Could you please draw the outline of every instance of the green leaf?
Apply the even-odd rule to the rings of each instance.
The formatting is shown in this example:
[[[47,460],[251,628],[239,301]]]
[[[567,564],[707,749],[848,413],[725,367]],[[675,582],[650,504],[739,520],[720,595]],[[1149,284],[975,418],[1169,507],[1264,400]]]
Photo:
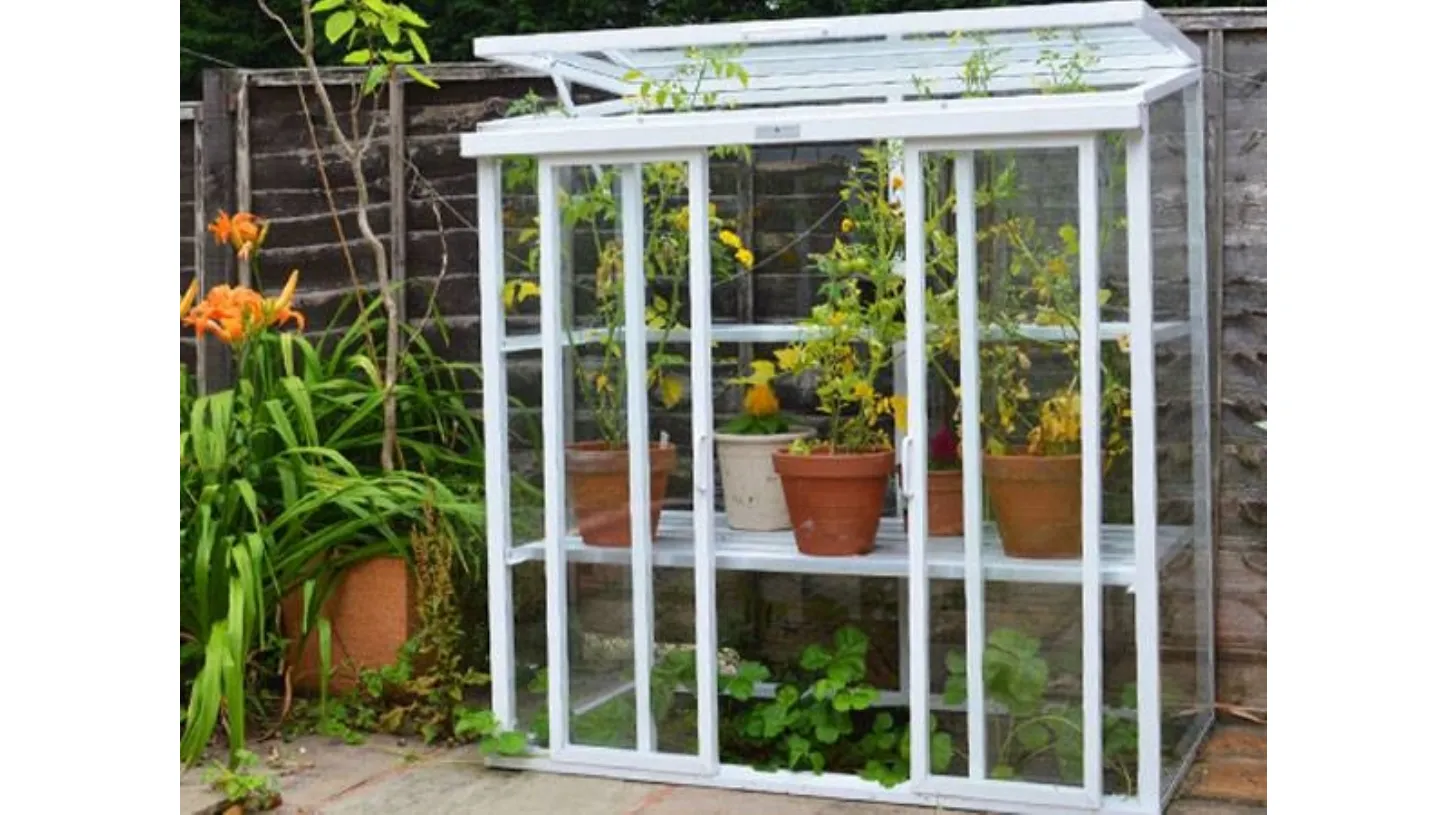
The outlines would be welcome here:
[[[395,45],[399,43],[402,36],[401,27],[397,21],[388,19],[383,19],[379,26],[384,36],[390,45]]]
[[[946,655],[946,668],[948,673],[955,674],[965,674],[967,671],[967,660],[965,655],[957,650],[949,650]]]
[[[1025,750],[1034,751],[1045,747],[1050,742],[1050,730],[1039,722],[1029,722],[1020,726],[1016,732],[1016,738]]]
[[[526,735],[518,731],[508,731],[498,735],[498,752],[505,756],[515,756],[524,754],[527,749]]]
[[[384,65],[375,65],[368,71],[364,82],[362,91],[364,95],[375,91],[386,78],[388,74],[388,67]]]
[[[421,36],[415,30],[409,29],[405,32],[413,48],[424,63],[431,63],[430,54]]]
[[[946,731],[932,733],[930,745],[931,771],[938,774],[946,771],[951,763],[954,749],[952,736]]]
[[[318,0],[312,7],[313,13],[321,13],[333,10],[345,4],[347,0]]]
[[[343,10],[330,15],[326,21],[324,31],[330,43],[336,43],[352,30],[357,21],[357,14],[350,10]]]
[[[342,63],[350,65],[361,65],[369,63],[372,58],[372,54],[371,50],[365,48],[352,51],[348,53],[342,58]]]
[[[838,741],[841,731],[835,723],[829,722],[816,725],[815,732],[815,736],[818,741],[825,744],[833,744]]]
[[[812,644],[805,648],[800,657],[800,665],[807,670],[815,671],[825,669],[832,661],[831,655],[821,646]]]
[[[437,83],[429,77],[422,73],[412,65],[405,65],[403,68],[404,72],[415,81],[429,88],[436,89],[439,87]]]
[[[414,27],[421,28],[426,28],[430,25],[406,5],[401,3],[397,3],[393,5],[393,12],[401,22]]]

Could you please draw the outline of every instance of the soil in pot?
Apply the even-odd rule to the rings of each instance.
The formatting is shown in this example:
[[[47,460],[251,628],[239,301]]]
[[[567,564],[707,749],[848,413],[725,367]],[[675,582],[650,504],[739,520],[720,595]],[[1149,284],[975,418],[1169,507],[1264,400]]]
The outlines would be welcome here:
[[[1039,559],[1068,559],[1081,557],[1081,456],[985,455],[982,468],[1005,554],[1009,557]]]
[[[866,554],[874,549],[890,476],[894,468],[895,453],[891,450],[854,454],[819,452],[799,456],[782,450],[773,454],[775,470],[779,475],[798,549],[803,554],[821,556],[846,556]]]
[[[616,447],[600,441],[570,444],[565,451],[565,462],[570,496],[580,535],[585,544],[604,547],[628,547],[632,543],[629,481],[628,450],[626,446]],[[652,538],[656,538],[669,477],[677,465],[677,449],[672,443],[651,443],[649,447],[651,511],[650,526]]]
[[[718,457],[727,523],[731,528],[750,531],[777,531],[790,528],[790,520],[779,477],[774,468],[773,454],[776,450],[787,447],[796,440],[813,436],[814,430],[800,427],[795,432],[766,435],[716,433]]]

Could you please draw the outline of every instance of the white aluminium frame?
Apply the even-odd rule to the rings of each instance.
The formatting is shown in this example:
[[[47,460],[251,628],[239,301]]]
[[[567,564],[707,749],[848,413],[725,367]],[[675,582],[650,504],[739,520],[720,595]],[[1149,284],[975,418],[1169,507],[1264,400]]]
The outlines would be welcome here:
[[[637,117],[574,119],[463,135],[464,154],[477,159],[485,438],[489,452],[486,481],[490,643],[493,709],[503,727],[517,727],[512,571],[516,563],[509,517],[507,354],[521,349],[542,351],[545,518],[544,560],[547,583],[549,743],[524,757],[492,759],[496,766],[834,798],[1021,813],[1124,813],[1159,815],[1213,721],[1210,481],[1206,316],[1204,113],[1199,70],[1192,66],[1144,88],[1090,95],[676,114],[648,122]],[[1101,338],[1129,336],[1132,387],[1136,646],[1139,744],[1136,795],[1106,796],[1102,788],[1102,530],[1099,523],[1083,522],[1082,613],[1083,785],[1072,787],[990,779],[986,767],[985,693],[980,669],[969,671],[967,776],[934,776],[927,763],[929,570],[926,557],[925,444],[911,432],[902,439],[902,497],[911,516],[902,642],[909,645],[903,696],[910,708],[913,758],[909,781],[891,790],[851,776],[760,772],[719,762],[716,573],[712,399],[693,399],[693,551],[699,754],[685,757],[656,751],[647,681],[634,682],[636,750],[616,750],[570,744],[567,627],[568,532],[564,501],[564,342],[561,300],[562,270],[557,174],[563,167],[620,166],[629,393],[641,397],[644,355],[641,163],[672,161],[687,164],[691,290],[709,288],[708,147],[716,144],[864,140],[902,138],[906,184],[906,388],[921,393],[925,379],[922,153],[952,153],[957,189],[975,188],[972,155],[987,150],[1066,148],[1077,151],[1081,247],[1082,372],[1097,372]],[[1185,90],[1195,501],[1192,541],[1197,581],[1200,713],[1185,741],[1186,758],[1168,778],[1162,768],[1158,531],[1156,513],[1155,345],[1176,334],[1154,321],[1148,103]],[[503,261],[501,155],[539,155],[541,331],[537,340],[507,337],[502,311]],[[1099,279],[1097,150],[1104,131],[1125,134],[1130,322],[1102,325],[1095,293]],[[981,461],[968,455],[963,463],[967,527],[963,538],[968,664],[982,665],[985,633]],[[692,393],[712,392],[712,342],[727,334],[788,338],[794,327],[712,327],[709,298],[692,297],[689,334]],[[652,547],[630,548],[636,677],[646,677],[653,662]],[[634,540],[646,540],[649,499],[647,407],[636,397],[628,405],[631,500]],[[978,322],[975,299],[963,286],[960,299],[962,403],[979,404],[977,345],[989,334]],[[1083,426],[1083,515],[1101,519],[1100,424]],[[961,274],[976,269],[974,211],[956,211]],[[1082,379],[1083,416],[1099,415],[1102,383],[1095,374]],[[908,427],[925,428],[925,401],[911,399]],[[962,447],[980,450],[979,427],[966,420]],[[1105,3],[1120,10],[1138,3]]]

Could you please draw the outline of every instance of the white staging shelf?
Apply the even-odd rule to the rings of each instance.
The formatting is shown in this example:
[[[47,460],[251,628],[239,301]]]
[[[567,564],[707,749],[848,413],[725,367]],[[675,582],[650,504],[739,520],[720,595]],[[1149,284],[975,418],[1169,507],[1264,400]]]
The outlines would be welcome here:
[[[804,339],[812,329],[796,324],[753,324],[749,325],[713,325],[709,335],[717,343],[770,342],[786,343]],[[1019,330],[1024,339],[1041,342],[1059,342],[1075,339],[1064,326],[1025,325]],[[503,347],[505,353],[540,351],[544,343],[542,334],[524,334],[505,337]],[[1161,343],[1190,336],[1188,324],[1184,322],[1163,322],[1155,324],[1153,331],[1154,341]],[[604,329],[576,329],[571,340],[566,333],[560,339],[563,345],[583,345],[601,340],[606,333]],[[1101,340],[1114,342],[1130,335],[1129,323],[1104,322],[1100,324]],[[687,345],[690,337],[690,328],[680,325],[669,332],[668,341]],[[982,341],[1002,341],[1006,336],[999,328],[987,327],[978,334]],[[649,342],[659,342],[663,337],[663,331],[652,329],[647,334]]]
[[[715,567],[723,570],[906,578],[910,572],[903,520],[885,517],[881,522],[875,550],[867,555],[848,557],[816,557],[799,553],[792,532],[752,532],[730,529],[722,512],[716,518]],[[985,579],[992,581],[1069,584],[1083,582],[1080,560],[1036,560],[1006,557],[993,524],[986,523],[982,548]],[[654,567],[691,567],[695,560],[692,512],[668,510],[662,514],[658,535],[652,547]],[[1101,584],[1131,587],[1136,577],[1132,526],[1104,525],[1101,537]],[[960,537],[933,537],[928,539],[927,570],[932,579],[965,579],[965,550]],[[564,540],[570,563],[610,564],[626,567],[631,563],[631,549],[588,546],[574,533]],[[1191,540],[1188,527],[1158,527],[1158,562],[1167,564]],[[547,545],[542,540],[512,548],[507,555],[510,565],[544,559]]]

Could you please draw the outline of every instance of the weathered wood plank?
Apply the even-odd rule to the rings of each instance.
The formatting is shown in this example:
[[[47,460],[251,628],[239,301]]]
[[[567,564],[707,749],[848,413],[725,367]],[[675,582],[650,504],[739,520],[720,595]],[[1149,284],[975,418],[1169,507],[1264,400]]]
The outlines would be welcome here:
[[[234,213],[236,203],[235,102],[234,73],[207,69],[203,75],[203,97],[201,121],[201,155],[197,172],[202,177],[200,197],[203,212],[210,214],[223,210]],[[198,273],[203,291],[224,283],[233,284],[238,281],[236,257],[228,245],[215,245],[201,229],[196,239],[205,246]],[[199,358],[199,386],[205,393],[224,388],[232,381],[231,362],[228,350],[219,342],[203,338]]]

